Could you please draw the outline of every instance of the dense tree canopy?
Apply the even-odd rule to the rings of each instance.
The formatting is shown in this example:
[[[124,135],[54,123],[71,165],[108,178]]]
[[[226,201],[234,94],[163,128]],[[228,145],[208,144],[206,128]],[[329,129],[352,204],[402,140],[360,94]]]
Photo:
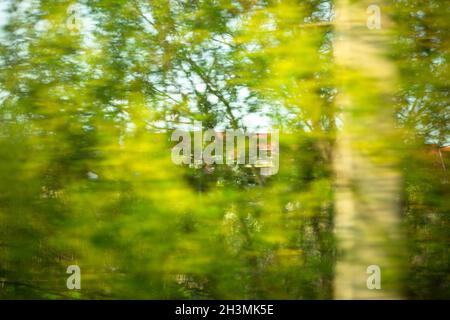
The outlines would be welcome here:
[[[340,144],[336,142],[349,128],[365,139],[349,146],[365,155],[378,152],[380,156],[364,158],[377,164],[392,163],[400,182],[395,192],[398,240],[407,249],[400,259],[402,278],[394,283],[403,298],[449,298],[450,284],[449,158],[445,148],[449,143],[449,7],[442,1],[380,1],[384,30],[383,53],[376,57],[394,70],[387,95],[381,81],[341,67],[336,49],[340,30],[335,23],[339,10],[347,1],[309,0],[153,0],[149,1],[95,0],[90,1],[8,0],[1,18],[5,20],[0,38],[0,298],[76,298],[329,299],[334,297],[335,268],[341,258],[339,235],[335,233],[336,207],[339,196],[339,166],[332,165]],[[194,121],[202,121],[204,129],[238,129],[265,132],[273,128],[280,129],[279,172],[274,176],[264,176],[249,166],[176,166],[171,160],[172,130],[190,127]],[[79,265],[82,273],[82,290],[69,290],[66,286],[68,265]],[[352,118],[345,118],[345,107],[353,100]],[[389,123],[389,133],[370,136],[370,131],[383,131]],[[363,30],[370,37],[379,30]],[[375,65],[369,52],[366,63]],[[365,166],[358,171],[363,177]]]

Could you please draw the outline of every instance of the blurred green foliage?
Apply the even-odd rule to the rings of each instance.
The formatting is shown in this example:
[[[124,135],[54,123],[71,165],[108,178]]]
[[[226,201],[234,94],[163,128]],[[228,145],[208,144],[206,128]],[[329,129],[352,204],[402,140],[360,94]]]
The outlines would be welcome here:
[[[0,298],[88,299],[144,298],[259,299],[332,299],[336,244],[333,231],[334,204],[332,158],[335,133],[341,122],[335,112],[336,85],[333,58],[333,2],[320,0],[166,0],[136,1],[104,0],[75,1],[7,1],[7,21],[0,35]],[[449,8],[442,1],[398,1],[390,13],[398,27],[389,59],[395,61],[401,75],[395,110],[398,126],[406,129],[401,141],[392,141],[404,148],[403,222],[408,235],[409,259],[404,291],[407,298],[450,298],[448,156],[437,147],[448,144],[449,97]],[[248,128],[266,121],[280,129],[280,171],[273,177],[263,177],[248,168],[223,166],[195,168],[175,166],[171,160],[170,131],[193,120],[202,121],[206,128]],[[81,291],[66,289],[66,267],[73,264],[81,267]]]

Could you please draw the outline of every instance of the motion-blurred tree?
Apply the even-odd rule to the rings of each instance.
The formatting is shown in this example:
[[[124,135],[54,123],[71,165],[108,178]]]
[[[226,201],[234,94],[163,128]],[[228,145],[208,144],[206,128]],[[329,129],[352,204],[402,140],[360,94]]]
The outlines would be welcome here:
[[[364,166],[359,171],[349,168],[369,201],[379,203],[378,190],[393,203],[404,193],[404,230],[410,235],[409,281],[394,285],[408,297],[446,297],[448,290],[448,181],[444,167],[435,165],[424,144],[448,144],[448,37],[448,14],[437,1],[396,1],[386,10],[397,29],[375,40],[386,56],[372,55],[363,64],[370,66],[374,56],[384,63],[375,66],[376,73],[388,72],[374,84],[363,74],[343,68],[339,55],[334,52],[341,29],[334,22],[336,5],[346,11],[350,4],[325,0],[162,0],[142,1],[100,0],[88,1],[8,0],[0,47],[0,298],[272,298],[307,299],[333,298],[337,248],[343,245],[334,239],[334,221],[339,195],[339,168],[333,165],[333,154],[342,149],[334,140],[353,129],[361,139],[347,151],[362,154],[379,168],[391,163],[400,177],[384,179],[395,187],[369,186],[381,174]],[[254,167],[226,166],[176,167],[171,161],[171,130],[190,127],[194,121],[202,121],[205,128],[265,131],[270,127],[280,128],[280,170],[276,176],[262,177]],[[73,264],[81,266],[81,291],[66,289],[66,267]],[[370,232],[353,238],[362,246],[377,242],[377,253],[391,248]],[[347,104],[335,98],[347,95],[356,103],[353,119],[340,114]],[[356,27],[353,42],[368,34],[364,21]],[[391,221],[377,225],[397,229],[400,214]],[[366,221],[358,221],[361,230],[371,230]],[[365,16],[365,5],[359,4],[358,16]],[[360,249],[353,253],[365,263]],[[383,98],[396,93],[397,100]],[[347,258],[338,255],[338,265]],[[365,268],[360,271],[365,284]],[[388,254],[387,265],[394,264]]]

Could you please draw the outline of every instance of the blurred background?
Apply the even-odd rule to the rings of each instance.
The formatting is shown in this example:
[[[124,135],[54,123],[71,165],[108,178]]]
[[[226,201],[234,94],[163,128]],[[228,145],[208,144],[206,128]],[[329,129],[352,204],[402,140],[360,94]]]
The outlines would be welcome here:
[[[391,1],[303,0],[89,0],[72,1],[58,0],[2,0],[0,12],[0,299],[308,299],[359,298],[450,299],[450,188],[449,87],[450,9],[446,1],[395,0]],[[178,166],[171,161],[172,131],[201,120],[205,129],[239,129],[267,133],[272,127],[280,130],[278,174],[266,177],[246,165]],[[368,265],[380,266],[382,290],[369,290],[366,286]],[[69,290],[66,285],[68,265],[78,265],[81,270],[81,290]],[[368,9],[371,3],[380,8],[380,15]]]

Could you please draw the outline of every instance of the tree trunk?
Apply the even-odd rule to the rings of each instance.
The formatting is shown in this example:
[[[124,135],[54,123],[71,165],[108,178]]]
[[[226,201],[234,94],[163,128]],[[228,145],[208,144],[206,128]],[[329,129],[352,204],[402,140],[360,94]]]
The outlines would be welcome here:
[[[339,120],[334,155],[334,168],[336,176],[336,206],[335,229],[338,245],[338,259],[335,273],[334,295],[336,299],[393,299],[400,298],[400,278],[402,243],[399,228],[399,195],[400,177],[398,167],[398,155],[399,137],[394,124],[394,111],[392,99],[396,76],[394,66],[385,55],[389,40],[389,30],[391,26],[387,18],[387,7],[383,6],[383,1],[379,1],[378,5],[381,9],[381,29],[370,30],[367,25],[367,20],[370,15],[367,11],[371,2],[339,0],[337,6],[335,57],[337,68],[336,72],[340,89],[337,99]],[[381,289],[368,289],[367,280],[370,275],[365,272],[370,265],[378,265],[381,270]]]

